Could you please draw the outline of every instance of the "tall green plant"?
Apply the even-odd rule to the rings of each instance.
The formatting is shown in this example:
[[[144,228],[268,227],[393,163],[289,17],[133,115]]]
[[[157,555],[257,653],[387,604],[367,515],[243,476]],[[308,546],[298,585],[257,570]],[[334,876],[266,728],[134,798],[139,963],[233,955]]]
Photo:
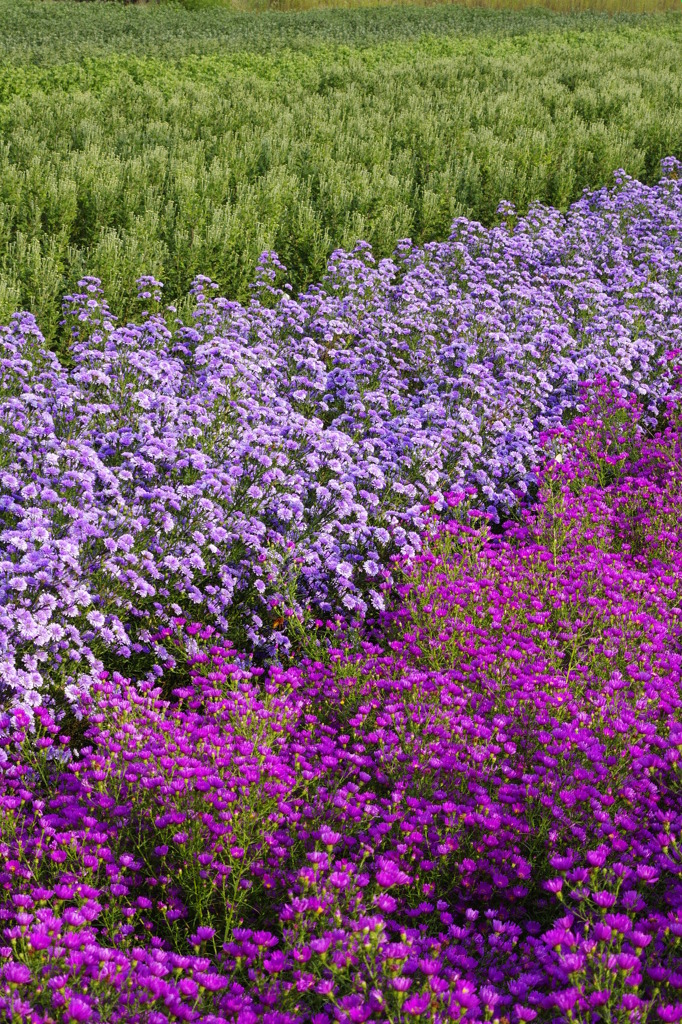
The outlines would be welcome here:
[[[502,198],[522,208],[537,200],[564,208],[586,188],[608,183],[616,167],[651,182],[664,154],[682,154],[682,73],[679,68],[682,19],[674,16],[645,18],[561,17],[538,11],[506,13],[447,7],[241,16],[219,8],[190,13],[173,6],[136,7],[0,2],[0,313],[17,304],[33,309],[50,338],[59,337],[60,299],[85,272],[99,275],[124,317],[133,310],[135,278],[146,272],[164,279],[169,300],[183,296],[196,273],[212,275],[227,296],[246,299],[260,251],[276,248],[296,289],[318,279],[332,250],[367,238],[378,255],[388,255],[402,236],[420,241],[447,236],[453,216],[466,215],[491,223]]]

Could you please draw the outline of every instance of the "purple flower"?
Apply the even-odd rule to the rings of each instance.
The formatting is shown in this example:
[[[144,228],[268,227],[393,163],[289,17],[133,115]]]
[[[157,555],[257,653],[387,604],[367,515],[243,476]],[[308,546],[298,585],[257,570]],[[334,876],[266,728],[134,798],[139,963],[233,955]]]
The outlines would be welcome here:
[[[675,1022],[682,1020],[682,1004],[667,1004],[665,1005],[660,1005],[657,1010],[658,1015],[665,1024],[675,1024]]]
[[[570,988],[554,994],[553,999],[556,1006],[564,1013],[571,1011],[580,997],[580,991],[576,988]]]
[[[190,941],[193,946],[198,946],[205,942],[210,941],[216,933],[215,929],[207,926],[201,926],[197,928],[196,933],[190,937]]]
[[[410,1015],[419,1015],[425,1012],[429,1006],[431,997],[427,992],[420,995],[415,995],[407,999],[403,1007],[404,1012]]]
[[[287,959],[285,954],[281,952],[275,952],[270,956],[264,958],[263,963],[265,970],[269,973],[280,973],[287,967]]]
[[[90,1020],[92,1013],[91,1007],[82,999],[78,997],[74,997],[70,999],[67,1008],[67,1019],[72,1021],[81,1022]]]
[[[22,964],[14,963],[9,963],[4,966],[3,971],[5,979],[9,984],[27,984],[31,979],[31,973],[28,967]]]
[[[377,872],[376,880],[379,885],[387,888],[397,885],[401,885],[409,883],[410,879],[406,873],[391,865],[385,867],[381,870]]]

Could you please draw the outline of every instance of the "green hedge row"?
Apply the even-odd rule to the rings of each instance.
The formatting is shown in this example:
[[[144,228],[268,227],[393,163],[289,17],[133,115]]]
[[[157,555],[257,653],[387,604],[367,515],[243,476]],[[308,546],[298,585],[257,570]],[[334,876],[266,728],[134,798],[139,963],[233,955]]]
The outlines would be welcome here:
[[[135,277],[150,272],[166,282],[166,296],[179,299],[196,273],[212,275],[226,295],[245,299],[258,255],[265,248],[276,248],[299,289],[320,276],[331,249],[365,238],[386,255],[401,236],[422,240],[446,236],[453,217],[462,213],[491,223],[502,197],[524,208],[534,199],[564,207],[586,188],[609,182],[618,166],[646,180],[655,180],[662,155],[682,155],[682,18],[672,15],[645,18],[559,17],[536,11],[505,15],[447,7],[278,15],[235,15],[219,9],[190,12],[171,6],[128,7],[0,1],[0,319],[19,306],[33,308],[50,337],[58,336],[59,298],[85,272],[101,276],[115,308],[132,309]]]

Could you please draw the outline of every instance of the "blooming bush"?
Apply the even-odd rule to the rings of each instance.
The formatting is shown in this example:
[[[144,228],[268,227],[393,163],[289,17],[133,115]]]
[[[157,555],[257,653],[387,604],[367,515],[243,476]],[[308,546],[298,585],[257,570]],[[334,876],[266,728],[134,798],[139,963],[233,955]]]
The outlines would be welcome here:
[[[47,696],[76,703],[104,668],[151,681],[176,667],[174,656],[154,637],[177,616],[202,621],[238,645],[286,649],[286,615],[345,613],[359,618],[383,610],[391,555],[415,556],[431,511],[451,516],[452,495],[467,485],[494,514],[513,506],[533,484],[541,433],[573,415],[579,381],[602,373],[644,401],[646,423],[653,423],[676,383],[669,353],[682,347],[682,299],[680,288],[682,198],[676,161],[669,159],[661,182],[651,189],[620,175],[615,188],[586,196],[565,215],[538,206],[521,219],[507,206],[504,226],[492,230],[458,219],[447,242],[417,248],[402,242],[392,259],[375,263],[367,246],[334,254],[323,282],[295,299],[276,283],[282,272],[274,256],[265,257],[252,301],[247,307],[211,296],[210,281],[197,280],[195,321],[190,328],[161,305],[159,283],[143,279],[139,324],[118,325],[93,278],[64,303],[73,343],[64,364],[47,349],[33,317],[20,313],[0,333],[0,660],[5,706],[22,707],[30,719]]]
[[[263,670],[202,625],[169,624],[158,639],[170,654],[186,648],[192,677],[165,701],[159,688],[104,674],[81,699],[83,717],[70,738],[50,710],[14,711],[2,742],[0,884],[4,940],[0,1005],[8,1020],[301,1022],[358,1021],[674,1021],[682,1019],[681,765],[682,727],[682,586],[682,417],[671,403],[666,426],[653,433],[642,429],[646,407],[616,385],[602,385],[570,428],[557,427],[545,439],[547,458],[538,475],[538,502],[499,535],[491,534],[485,512],[433,527],[421,555],[395,564],[398,598],[357,640],[340,632],[328,660]]]

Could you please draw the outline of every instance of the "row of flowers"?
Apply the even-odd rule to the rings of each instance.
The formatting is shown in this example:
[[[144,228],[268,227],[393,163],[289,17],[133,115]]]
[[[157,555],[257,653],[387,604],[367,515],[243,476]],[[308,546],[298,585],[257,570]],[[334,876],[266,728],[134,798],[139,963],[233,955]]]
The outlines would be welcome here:
[[[78,702],[105,670],[152,681],[182,668],[157,635],[178,617],[213,625],[219,636],[266,659],[288,650],[287,617],[343,614],[361,619],[384,610],[393,554],[417,556],[432,512],[446,519],[457,515],[457,493],[466,486],[497,519],[535,488],[541,434],[571,418],[579,407],[578,383],[602,374],[643,400],[645,418],[651,426],[678,385],[671,353],[682,348],[682,193],[676,160],[665,160],[660,184],[650,188],[619,174],[614,188],[587,195],[564,215],[538,206],[522,217],[505,205],[503,224],[492,230],[458,219],[448,241],[422,246],[400,243],[393,258],[376,263],[367,245],[333,256],[323,282],[296,298],[279,281],[284,272],[273,255],[264,258],[250,305],[218,299],[206,278],[195,283],[196,314],[190,327],[162,302],[159,282],[142,280],[138,323],[119,325],[93,278],[64,303],[71,348],[62,362],[47,348],[33,317],[19,313],[0,333],[0,665],[4,706],[22,708],[31,721],[39,707]]]

